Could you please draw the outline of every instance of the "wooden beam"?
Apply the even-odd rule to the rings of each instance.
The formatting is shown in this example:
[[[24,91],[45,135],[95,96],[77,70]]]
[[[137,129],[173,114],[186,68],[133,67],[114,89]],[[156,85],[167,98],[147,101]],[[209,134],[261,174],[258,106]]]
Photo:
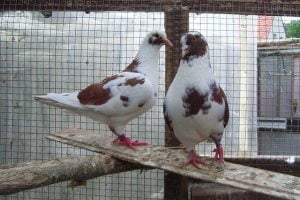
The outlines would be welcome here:
[[[259,15],[278,16],[282,15],[287,16],[300,16],[300,1],[275,0],[215,0],[196,0],[194,1],[187,1],[191,12],[199,12],[204,13],[202,12],[218,13],[231,14],[252,15]]]
[[[220,167],[216,161],[206,157],[202,157],[206,164],[199,169],[192,166],[186,166],[184,162],[187,156],[187,152],[181,148],[163,147],[147,145],[139,148],[136,150],[132,150],[126,147],[118,145],[112,145],[113,138],[107,137],[87,131],[81,130],[66,130],[55,134],[51,134],[48,138],[52,140],[75,146],[81,147],[95,152],[106,153],[117,159],[133,163],[164,170],[184,176],[192,178],[226,185],[281,198],[294,199],[300,199],[300,178],[292,176],[240,165],[225,162],[225,167]]]
[[[189,192],[188,199],[193,200],[199,200],[216,199],[220,200],[237,199],[245,199],[249,200],[253,199],[274,200],[282,200],[282,198],[276,197],[271,197],[265,194],[260,193],[256,193],[249,191],[236,188],[224,185],[214,183],[204,182],[200,182],[202,183],[192,184],[189,187]]]
[[[105,175],[127,171],[141,168],[141,166],[134,164],[132,164],[114,159],[106,155],[95,155],[97,156],[76,157],[39,162],[30,162],[5,165],[0,165],[0,195],[7,195],[22,191],[69,180],[83,181]]]
[[[181,48],[180,39],[181,35],[189,30],[189,11],[188,7],[184,7],[180,5],[174,5],[166,7],[165,12],[165,28],[168,38],[173,42],[173,48],[166,48],[165,69],[165,91],[167,91],[176,74],[179,65],[181,52]],[[180,175],[168,172],[164,172],[164,199],[168,200],[181,199],[187,199],[181,196],[187,194],[188,184],[184,177],[180,176]],[[172,130],[170,130],[166,125],[165,130],[165,146],[169,147],[176,146],[180,145],[180,143],[176,138]]]
[[[235,14],[250,15],[289,16],[300,16],[300,0],[224,0],[191,0],[187,1],[167,0],[104,0],[100,1],[96,0],[59,0],[61,1],[47,0],[40,1],[32,0],[1,0],[0,9],[3,11],[14,10],[33,11],[43,11],[47,10],[56,11],[85,11],[86,13],[100,11],[122,11],[145,12],[163,12],[165,7],[178,3],[184,6],[188,6],[190,12],[200,13],[214,13]]]
[[[189,186],[189,199],[194,200],[217,199],[243,199],[247,193],[249,191],[239,189],[224,185],[213,183],[204,182],[204,183],[197,184],[193,184]]]
[[[300,177],[300,159],[296,158],[294,162],[293,163],[289,163],[285,160],[287,159],[268,157],[270,158],[225,158],[225,162],[226,161],[242,165],[244,165],[261,169],[277,172],[291,175]]]
[[[265,42],[259,42],[257,45],[258,49],[266,47],[274,47],[279,48],[281,46],[299,46],[300,44],[300,39],[292,38],[288,39],[275,41]]]
[[[102,1],[96,0],[61,0],[57,1],[53,0],[43,0],[38,1],[34,0],[2,0],[0,10],[2,6],[2,10],[21,10],[28,11],[32,10],[37,11],[47,10],[58,11],[83,11],[87,13],[91,12],[102,11],[134,11],[153,12],[162,11],[162,7],[164,4],[164,0],[120,0],[100,0]]]

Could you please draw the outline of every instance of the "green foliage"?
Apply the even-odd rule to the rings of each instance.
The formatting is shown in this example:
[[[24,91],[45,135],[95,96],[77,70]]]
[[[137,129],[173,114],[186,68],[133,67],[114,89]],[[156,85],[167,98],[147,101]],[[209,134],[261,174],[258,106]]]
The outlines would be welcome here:
[[[300,38],[300,20],[292,20],[290,23],[286,24],[286,33],[288,38]]]

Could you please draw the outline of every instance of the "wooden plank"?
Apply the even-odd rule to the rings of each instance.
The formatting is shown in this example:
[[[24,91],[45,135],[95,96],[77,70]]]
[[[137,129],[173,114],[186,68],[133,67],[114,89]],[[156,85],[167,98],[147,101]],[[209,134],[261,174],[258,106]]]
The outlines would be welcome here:
[[[58,1],[48,0],[39,1],[33,0],[2,0],[0,6],[3,11],[12,10],[19,10],[30,11],[28,10],[41,11],[49,10],[58,11],[85,11],[86,13],[100,11],[124,11],[147,12],[163,12],[165,7],[178,3],[181,5],[189,7],[190,12],[203,13],[207,12],[212,13],[238,14],[247,15],[260,15],[281,16],[279,15],[288,16],[300,16],[300,0],[224,0],[191,0],[187,1],[169,0],[104,0],[100,1],[96,0],[62,0]]]
[[[69,129],[55,134],[52,134],[47,138],[67,144],[84,148],[96,152],[109,154],[110,155],[121,160],[156,168],[196,179],[223,184],[255,192],[263,193],[269,195],[282,198],[293,199],[300,199],[300,178],[273,172],[226,162],[224,168],[219,166],[214,160],[205,157],[201,158],[207,163],[199,169],[189,166],[183,165],[187,157],[187,152],[181,148],[168,148],[157,146],[148,145],[137,149],[135,151],[123,146],[111,144],[113,138],[102,136],[102,135],[83,130],[71,130]]]
[[[4,195],[11,194],[22,191],[52,184],[69,180],[79,181],[83,181],[105,175],[127,171],[141,168],[140,165],[126,163],[106,155],[97,155],[95,156],[77,157],[73,157],[40,162],[32,162],[2,165],[0,165],[0,195]]]

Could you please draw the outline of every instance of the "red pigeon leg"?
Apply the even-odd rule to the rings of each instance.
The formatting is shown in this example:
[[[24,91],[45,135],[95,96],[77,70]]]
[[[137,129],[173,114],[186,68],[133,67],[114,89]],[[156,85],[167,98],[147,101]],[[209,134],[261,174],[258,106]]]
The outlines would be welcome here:
[[[135,150],[135,147],[138,146],[146,145],[149,144],[145,142],[141,142],[137,140],[135,140],[135,141],[127,137],[123,134],[122,135],[118,135],[116,139],[111,143],[114,144],[121,144],[127,146],[132,149]]]
[[[223,145],[217,145],[215,149],[212,151],[216,153],[215,154],[214,159],[218,161],[222,164],[224,163],[224,152],[222,146]]]
[[[134,141],[129,138],[124,135],[126,134],[118,134],[116,130],[114,128],[110,127],[109,126],[110,130],[118,137],[114,140],[113,140],[112,144],[119,144],[127,146],[132,149],[135,150],[135,147],[138,146],[146,145],[149,143],[141,142],[140,142],[137,140]]]
[[[200,168],[200,164],[201,165],[205,164],[205,162],[199,159],[197,153],[196,154],[195,150],[191,150],[189,154],[188,160],[186,161],[185,162],[186,165],[192,165],[196,167],[196,168]]]

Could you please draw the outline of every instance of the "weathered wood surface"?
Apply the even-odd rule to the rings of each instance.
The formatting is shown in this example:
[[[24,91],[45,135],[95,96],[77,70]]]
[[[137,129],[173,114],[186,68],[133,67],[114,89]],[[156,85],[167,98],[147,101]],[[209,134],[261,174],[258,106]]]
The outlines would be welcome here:
[[[148,145],[139,148],[135,151],[120,145],[111,145],[113,138],[106,137],[101,135],[83,130],[71,130],[70,129],[54,134],[52,134],[47,138],[67,144],[84,148],[96,152],[109,154],[113,157],[126,161],[151,167],[157,168],[189,177],[227,185],[243,189],[266,194],[277,197],[291,199],[300,199],[300,178],[292,176],[244,166],[226,162],[224,168],[220,167],[215,161],[209,158],[202,158],[207,163],[201,169],[197,169],[191,166],[185,166],[184,161],[187,157],[187,152],[181,148],[168,148]]]
[[[101,0],[103,1],[95,0],[62,0],[58,1],[48,0],[39,1],[33,0],[3,0],[0,4],[0,9],[5,10],[23,10],[27,11],[32,10],[45,12],[49,10],[68,11],[84,11],[87,13],[97,11],[125,11],[148,12],[163,12],[165,7],[168,6],[178,4],[184,6],[188,6],[191,12],[199,12],[204,13],[204,12],[233,14],[254,15],[271,15],[300,16],[300,1],[298,0],[255,0],[191,0],[187,1],[169,0]]]
[[[69,180],[83,181],[105,175],[137,169],[142,166],[117,160],[106,155],[95,155],[97,156],[76,157],[39,162],[31,162],[14,164],[0,165],[0,195],[12,194],[17,192],[35,188]]]

